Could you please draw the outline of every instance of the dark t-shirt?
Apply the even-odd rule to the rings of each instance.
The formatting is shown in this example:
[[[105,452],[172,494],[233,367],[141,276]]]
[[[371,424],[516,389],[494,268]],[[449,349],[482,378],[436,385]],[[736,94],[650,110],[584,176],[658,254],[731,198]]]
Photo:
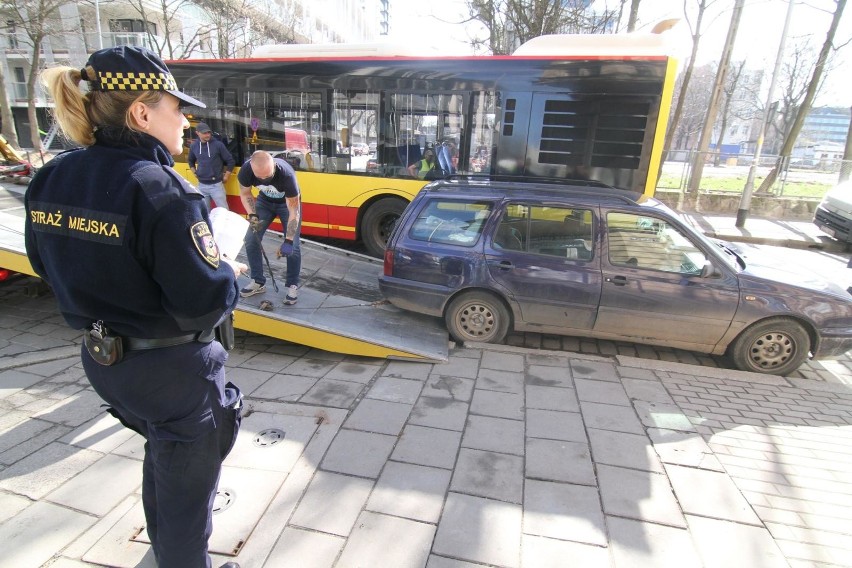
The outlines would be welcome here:
[[[275,172],[271,179],[261,180],[255,176],[249,159],[243,164],[238,174],[239,184],[244,187],[256,186],[259,191],[259,198],[272,202],[281,203],[288,197],[297,197],[300,193],[298,184],[293,167],[282,159],[274,158]]]

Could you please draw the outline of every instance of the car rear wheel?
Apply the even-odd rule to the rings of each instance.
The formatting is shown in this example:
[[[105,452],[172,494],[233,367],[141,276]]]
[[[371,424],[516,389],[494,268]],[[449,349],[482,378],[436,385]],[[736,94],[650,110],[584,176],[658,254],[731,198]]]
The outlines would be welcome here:
[[[446,325],[451,336],[457,342],[471,341],[475,342],[498,343],[502,341],[508,330],[510,318],[508,310],[504,304],[494,295],[487,292],[474,291],[463,294],[452,300],[447,309],[445,317]]]
[[[802,325],[795,321],[787,318],[774,318],[756,324],[741,333],[729,348],[729,354],[738,370],[785,375],[797,369],[809,355],[811,344],[809,335]]]
[[[404,200],[396,198],[385,198],[377,201],[369,206],[362,218],[360,234],[361,240],[367,252],[371,256],[378,258],[382,257],[390,235],[396,223],[399,219],[407,204]]]

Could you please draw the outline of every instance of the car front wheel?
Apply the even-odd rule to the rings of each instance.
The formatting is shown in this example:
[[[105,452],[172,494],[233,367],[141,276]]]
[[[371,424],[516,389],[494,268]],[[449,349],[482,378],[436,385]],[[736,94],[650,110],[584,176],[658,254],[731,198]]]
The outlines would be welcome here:
[[[811,344],[809,335],[802,325],[795,321],[787,318],[773,318],[756,324],[742,332],[730,346],[728,352],[735,366],[740,370],[781,375],[785,375],[798,369],[809,355]]]
[[[487,292],[477,291],[471,291],[463,294],[452,300],[447,309],[445,317],[446,325],[451,336],[455,341],[460,342],[470,341],[474,342],[497,343],[502,341],[508,330],[510,318],[508,310],[502,302],[494,295]]]

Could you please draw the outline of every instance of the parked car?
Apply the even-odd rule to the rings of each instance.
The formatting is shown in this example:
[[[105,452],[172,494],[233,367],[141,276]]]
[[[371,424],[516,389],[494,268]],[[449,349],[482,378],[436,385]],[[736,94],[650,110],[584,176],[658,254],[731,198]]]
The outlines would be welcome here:
[[[852,243],[852,181],[847,181],[837,185],[828,192],[818,206],[815,212],[813,221],[821,231],[843,243]]]
[[[646,343],[728,356],[738,369],[765,373],[786,374],[798,368],[807,357],[836,358],[852,348],[852,299],[845,289],[801,271],[785,271],[783,267],[762,265],[730,244],[709,239],[692,228],[658,200],[604,186],[482,181],[472,177],[438,181],[424,187],[403,213],[387,244],[379,285],[385,298],[400,308],[443,318],[452,338],[457,341],[501,342],[509,329]]]
[[[357,156],[369,154],[369,146],[365,143],[353,143],[351,147],[353,155]]]

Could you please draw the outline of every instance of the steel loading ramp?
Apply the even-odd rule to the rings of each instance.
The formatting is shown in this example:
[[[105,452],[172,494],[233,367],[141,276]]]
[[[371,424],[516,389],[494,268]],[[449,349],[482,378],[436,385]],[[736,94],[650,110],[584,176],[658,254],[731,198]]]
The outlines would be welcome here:
[[[267,279],[266,292],[240,300],[235,312],[235,327],[248,331],[328,351],[369,357],[440,362],[448,360],[448,338],[446,330],[438,319],[405,312],[383,302],[378,287],[378,276],[383,266],[378,260],[307,241],[302,241],[302,258],[301,287],[297,305],[283,306],[285,259],[276,259],[275,252],[280,244],[281,236],[269,231],[264,239],[264,246],[280,290],[274,290],[266,268]],[[24,225],[23,188],[1,185],[0,190],[0,268],[36,276],[26,256],[23,233]],[[259,309],[261,300],[269,300],[273,306],[272,312]],[[241,276],[239,285],[243,286],[250,281]]]

